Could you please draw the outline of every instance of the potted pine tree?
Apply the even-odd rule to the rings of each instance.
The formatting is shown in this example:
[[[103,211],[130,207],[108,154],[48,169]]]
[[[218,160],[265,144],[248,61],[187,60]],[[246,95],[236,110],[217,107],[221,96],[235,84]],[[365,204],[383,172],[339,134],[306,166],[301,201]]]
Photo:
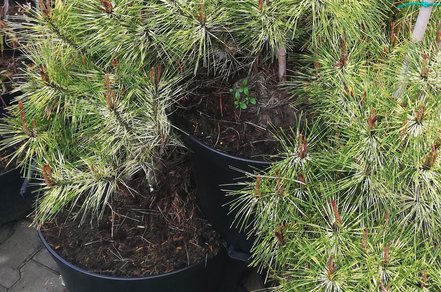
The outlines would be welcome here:
[[[185,141],[194,154],[193,163],[200,192],[201,206],[214,226],[231,244],[244,251],[249,251],[251,244],[249,230],[244,226],[236,229],[235,220],[238,214],[227,207],[231,200],[223,191],[244,178],[243,171],[266,168],[279,157],[275,155],[283,146],[273,133],[282,130],[288,131],[304,124],[307,116],[299,114],[304,107],[305,96],[294,94],[286,87],[295,82],[302,82],[298,78],[292,81],[291,74],[301,63],[301,59],[296,58],[300,52],[320,50],[318,40],[330,40],[329,33],[338,31],[340,41],[345,33],[348,39],[360,35],[375,42],[386,25],[392,2],[365,1],[361,3],[309,1],[260,1],[254,0],[232,1],[166,1],[160,4],[153,16],[162,25],[169,36],[166,41],[177,45],[178,65],[185,69],[193,70],[194,75],[193,90],[181,100],[176,112],[179,118],[176,124],[187,133]],[[310,34],[321,35],[311,41]],[[338,18],[347,20],[338,22]]]
[[[63,279],[69,291],[214,291],[218,288],[223,271],[224,255],[222,243],[217,234],[201,216],[194,199],[195,189],[187,166],[185,152],[171,132],[166,111],[183,90],[180,76],[167,64],[161,64],[160,51],[149,44],[146,33],[152,22],[143,16],[146,1],[68,1],[39,1],[39,8],[31,13],[31,20],[16,31],[22,35],[24,53],[31,63],[26,70],[27,80],[21,88],[23,94],[17,97],[17,104],[9,106],[7,118],[2,120],[0,131],[3,147],[16,146],[14,156],[24,170],[35,169],[33,178],[41,187],[37,201],[33,225],[39,228],[40,238],[59,266]]]
[[[236,202],[245,205],[241,220],[248,222],[250,212],[255,214],[252,224],[257,237],[253,247],[254,264],[266,269],[275,286],[282,291],[434,291],[440,290],[439,220],[441,171],[439,158],[441,119],[439,77],[441,58],[441,12],[432,6],[433,0],[426,3],[404,3],[395,11],[388,35],[383,30],[384,40],[376,44],[367,44],[363,38],[345,36],[345,42],[336,47],[322,42],[315,54],[311,53],[305,66],[304,82],[292,89],[309,96],[314,120],[304,128],[299,128],[281,137],[284,147],[282,160],[274,164],[270,170],[257,176],[240,191]],[[338,31],[334,31],[331,39],[339,39]]]

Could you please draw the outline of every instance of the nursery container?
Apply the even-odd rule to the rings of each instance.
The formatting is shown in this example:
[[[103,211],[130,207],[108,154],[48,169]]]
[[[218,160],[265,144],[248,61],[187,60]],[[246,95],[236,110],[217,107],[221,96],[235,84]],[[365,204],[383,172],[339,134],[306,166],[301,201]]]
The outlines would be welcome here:
[[[233,225],[237,212],[230,212],[230,203],[234,198],[226,194],[225,189],[232,190],[239,188],[235,184],[246,179],[243,171],[263,170],[271,165],[270,162],[246,159],[226,154],[210,147],[193,136],[188,134],[184,134],[184,142],[191,152],[191,158],[196,182],[198,189],[198,197],[201,208],[207,219],[223,238],[237,250],[249,252],[252,246],[253,238],[248,238],[246,231],[241,231]]]
[[[20,173],[18,169],[12,169],[0,175],[0,225],[9,222],[19,220],[23,218],[31,211],[32,205],[32,200],[29,195],[27,189],[27,181],[22,178]]]
[[[223,248],[214,258],[168,273],[153,276],[133,278],[125,277],[118,277],[101,275],[87,271],[77,267],[64,259],[49,245],[41,231],[37,231],[42,242],[53,258],[58,266],[65,285],[69,292],[95,292],[99,291],[114,292],[120,292],[124,291],[131,292],[205,292],[210,291],[227,292],[229,291],[219,291],[220,284],[223,279],[224,268],[227,256],[226,252]]]
[[[0,225],[5,223],[22,219],[31,211],[33,200],[28,189],[28,180],[23,179],[18,169],[13,168],[9,170],[0,169]],[[8,103],[15,96],[20,93],[13,94],[15,95],[9,94],[1,96]],[[4,113],[3,107],[0,107],[0,117],[3,117]]]

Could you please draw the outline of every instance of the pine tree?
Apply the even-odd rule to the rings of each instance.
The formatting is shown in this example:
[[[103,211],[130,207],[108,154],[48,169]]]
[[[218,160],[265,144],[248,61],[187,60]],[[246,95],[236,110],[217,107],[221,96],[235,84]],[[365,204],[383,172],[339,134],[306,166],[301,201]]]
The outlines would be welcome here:
[[[242,211],[237,223],[250,226],[257,237],[253,250],[255,265],[265,267],[283,291],[316,290],[387,290],[441,289],[440,260],[438,253],[440,217],[440,115],[440,10],[435,8],[423,42],[415,42],[409,34],[418,14],[418,7],[396,9],[394,1],[243,0],[239,1],[105,0],[40,1],[30,21],[15,29],[31,63],[26,72],[27,82],[22,85],[23,94],[10,109],[10,116],[0,124],[3,147],[17,147],[12,159],[17,157],[27,176],[35,176],[43,188],[34,220],[37,226],[78,201],[84,202],[78,216],[84,219],[89,213],[99,217],[121,190],[129,188],[128,183],[135,173],[144,172],[147,180],[154,183],[156,162],[167,146],[179,143],[172,134],[168,116],[169,109],[187,91],[192,91],[192,76],[199,74],[212,78],[229,78],[239,71],[251,71],[258,62],[278,65],[279,79],[291,90],[293,103],[304,103],[304,121],[290,132],[278,133],[283,148],[278,162],[265,173],[253,175],[254,181],[244,185],[232,207]]]
[[[320,1],[305,0],[261,1],[221,1],[217,0],[195,1],[181,1],[161,0],[154,1],[130,0],[57,1],[37,1],[38,9],[31,16],[30,21],[14,28],[31,63],[26,73],[28,80],[22,86],[23,94],[16,105],[10,108],[10,117],[1,124],[0,133],[3,137],[3,146],[18,148],[12,158],[18,158],[27,176],[33,175],[40,179],[44,191],[38,205],[36,220],[38,225],[50,218],[63,208],[71,206],[81,198],[84,202],[81,214],[101,214],[121,188],[125,188],[132,175],[143,169],[150,181],[154,175],[154,159],[167,145],[179,143],[171,136],[167,113],[191,82],[188,77],[200,72],[214,77],[229,78],[238,70],[251,69],[254,62],[259,59],[271,62],[278,58],[281,79],[285,79],[285,49],[291,55],[299,45],[318,48],[300,40],[306,35],[314,35],[310,43],[331,43],[345,31],[348,38],[354,34],[372,38],[379,42],[383,37],[376,32],[381,30],[384,5],[373,1],[355,5],[353,10],[341,13],[338,5],[347,5],[344,0],[332,5],[325,5]],[[340,26],[335,18],[355,19],[355,26]],[[368,18],[372,26],[364,25]],[[364,31],[365,27],[372,27],[372,31]],[[325,21],[316,21],[322,17]]]
[[[279,135],[284,148],[280,159],[266,173],[248,174],[255,179],[241,190],[232,208],[241,208],[241,214],[237,219],[238,223],[251,225],[257,238],[253,248],[254,264],[268,269],[269,275],[278,281],[280,291],[382,291],[439,290],[440,258],[437,249],[440,240],[439,236],[440,169],[438,154],[440,143],[441,115],[439,83],[439,64],[441,56],[439,49],[441,13],[435,8],[423,42],[408,33],[418,14],[418,7],[393,11],[390,29],[377,32],[386,36],[377,43],[367,43],[362,35],[340,36],[340,42],[321,43],[304,58],[307,62],[291,83],[294,93],[308,97],[308,113],[313,121],[294,132]],[[395,94],[404,85],[403,94]]]
[[[42,190],[35,216],[35,225],[42,224],[60,211],[82,201],[81,210],[77,215],[83,219],[92,214],[93,218],[100,217],[116,195],[125,190],[131,191],[128,183],[135,174],[143,171],[150,182],[154,185],[155,157],[161,156],[165,148],[178,143],[172,135],[166,111],[181,92],[182,88],[179,84],[182,77],[166,66],[161,66],[159,59],[146,43],[140,23],[143,1],[122,1],[115,6],[108,1],[59,1],[53,6],[41,0],[39,9],[33,12],[32,21],[19,28],[17,32],[25,42],[24,46],[25,54],[32,64],[26,71],[28,80],[22,86],[22,93],[16,105],[10,107],[10,116],[1,124],[2,146],[17,148],[12,158],[17,158],[27,175],[32,175],[39,179]]]

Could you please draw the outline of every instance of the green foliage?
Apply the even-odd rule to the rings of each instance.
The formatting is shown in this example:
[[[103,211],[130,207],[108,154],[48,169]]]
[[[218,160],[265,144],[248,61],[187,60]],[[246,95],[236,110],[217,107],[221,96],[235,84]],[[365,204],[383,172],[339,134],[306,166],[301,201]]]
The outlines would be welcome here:
[[[86,215],[93,214],[92,218],[98,218],[121,191],[132,191],[127,184],[136,173],[144,172],[151,185],[155,183],[155,162],[167,146],[179,144],[171,134],[167,113],[169,108],[180,96],[183,88],[180,84],[183,77],[170,68],[158,65],[154,50],[128,39],[135,34],[129,29],[137,29],[137,23],[122,25],[117,15],[110,15],[99,9],[100,2],[88,1],[57,1],[55,7],[42,7],[37,11],[32,12],[32,22],[22,24],[16,31],[25,42],[24,47],[25,54],[32,64],[27,70],[27,82],[22,85],[23,95],[19,97],[19,104],[9,107],[9,116],[0,126],[3,147],[13,147],[17,149],[11,158],[17,158],[28,176],[35,169],[34,174],[42,186],[42,195],[39,199],[35,216],[35,225],[42,224],[63,209],[81,201],[82,210],[77,215],[84,219]],[[115,13],[123,13],[131,21],[138,18],[142,1],[115,4]],[[97,39],[96,35],[106,34],[107,38]]]
[[[189,76],[196,74],[229,80],[239,72],[250,72],[264,63],[274,62],[286,48],[290,66],[286,84],[295,99],[307,100],[304,114],[309,122],[298,124],[292,132],[278,133],[283,148],[278,161],[263,174],[248,174],[254,181],[244,182],[231,208],[240,211],[236,222],[243,228],[248,227],[257,237],[253,250],[253,265],[264,267],[280,286],[280,291],[378,291],[441,290],[441,262],[439,253],[441,217],[441,168],[439,159],[441,112],[440,83],[441,57],[438,23],[431,23],[424,44],[411,43],[409,34],[418,10],[410,7],[399,11],[394,8],[395,1],[249,0],[206,0],[202,1],[164,0],[58,0],[50,7],[42,1],[38,10],[31,13],[31,20],[12,27],[30,61],[19,102],[9,108],[9,117],[0,124],[3,148],[16,147],[11,158],[16,158],[29,176],[33,171],[42,188],[34,224],[40,225],[61,210],[80,201],[82,208],[77,215],[84,219],[89,213],[98,218],[120,192],[131,191],[128,183],[135,174],[144,173],[151,184],[155,184],[155,168],[165,148],[180,143],[173,137],[167,115],[172,105],[193,85]],[[237,108],[244,109],[258,102],[250,93],[246,78],[232,89]],[[441,20],[441,10],[435,8],[432,19]],[[395,95],[400,84],[406,84],[403,94]]]
[[[239,86],[235,86],[234,88],[230,89],[230,93],[232,93],[234,97],[235,101],[234,102],[236,108],[239,109],[243,110],[247,109],[250,104],[252,105],[256,105],[257,104],[257,100],[256,98],[251,96],[250,94],[250,90],[248,86],[248,80],[246,79],[242,79]]]
[[[253,265],[265,268],[269,276],[277,282],[279,291],[440,291],[441,257],[439,253],[441,215],[441,163],[439,158],[441,125],[440,65],[441,59],[439,11],[435,11],[423,44],[410,42],[409,30],[392,32],[389,38],[377,38],[378,43],[365,43],[363,34],[351,29],[343,36],[338,36],[338,26],[357,25],[358,19],[342,18],[329,26],[329,33],[336,37],[333,44],[323,42],[302,59],[303,65],[288,82],[295,95],[309,97],[305,114],[313,121],[293,132],[279,135],[283,148],[277,161],[265,173],[248,174],[253,180],[242,185],[242,189],[232,194],[236,196],[231,208],[239,211],[236,224],[243,228],[248,227],[257,238],[253,247]],[[407,11],[395,15],[395,21],[404,27],[415,20],[417,10]],[[372,15],[365,14],[365,32],[374,28],[385,34]],[[394,92],[406,81],[405,92],[397,97]]]

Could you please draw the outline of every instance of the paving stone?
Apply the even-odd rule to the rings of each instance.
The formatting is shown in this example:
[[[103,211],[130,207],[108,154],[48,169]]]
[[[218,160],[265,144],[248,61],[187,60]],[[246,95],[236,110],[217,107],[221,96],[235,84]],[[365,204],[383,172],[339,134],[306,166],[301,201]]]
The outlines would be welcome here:
[[[28,261],[20,270],[21,274],[21,278],[8,292],[64,292],[66,291],[61,284],[60,280],[59,275],[47,268],[33,261]]]
[[[4,287],[0,286],[0,292],[5,292],[8,290]]]
[[[12,287],[20,278],[20,274],[18,270],[14,268],[6,266],[2,267],[0,267],[0,285],[5,287],[8,288]],[[2,257],[0,255],[0,262]]]
[[[19,279],[20,275],[18,269],[28,259],[40,248],[40,243],[36,233],[35,229],[28,227],[29,223],[25,221],[15,224],[13,234],[2,243],[0,245],[0,285],[9,288]]]
[[[6,241],[13,233],[13,228],[14,224],[6,224],[2,226],[0,226],[0,244]]]
[[[4,242],[0,246],[0,270],[6,267],[17,268],[22,265],[22,263],[38,250],[40,247],[40,242],[37,236],[35,229],[28,227],[28,222],[24,221],[16,224],[14,234],[10,237]]]
[[[57,265],[50,255],[46,248],[42,248],[32,259],[43,265],[55,271],[58,271],[58,267]]]

